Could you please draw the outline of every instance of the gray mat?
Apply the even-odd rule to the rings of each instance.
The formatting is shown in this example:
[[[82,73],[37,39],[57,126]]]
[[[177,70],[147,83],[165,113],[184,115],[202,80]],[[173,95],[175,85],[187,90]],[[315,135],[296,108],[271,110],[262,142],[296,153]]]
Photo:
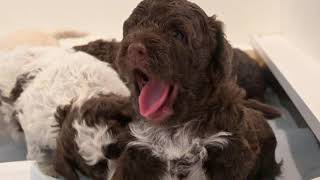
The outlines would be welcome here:
[[[300,112],[292,112],[296,109],[287,109],[284,107],[290,107],[289,103],[291,103],[289,99],[285,96],[278,97],[270,88],[266,95],[267,102],[280,109],[282,113],[282,117],[277,119],[268,121],[270,125],[273,129],[276,135],[278,142],[278,146],[276,152],[276,154],[278,161],[283,160],[283,164],[282,175],[279,179],[288,180],[309,180],[316,177],[320,177],[320,148],[317,140],[309,128],[299,128],[296,122],[301,121],[300,116],[296,115]]]
[[[280,101],[276,94],[272,90],[268,90],[266,100],[267,98],[268,103],[278,107],[283,113],[282,117],[272,121],[268,121],[272,127],[278,139],[278,145],[276,153],[278,161],[283,160],[283,173],[280,179],[283,180],[308,180],[320,176],[320,149],[317,141],[310,130],[307,128],[299,128],[296,123],[297,121],[293,115],[296,114],[291,112],[283,106],[283,102],[289,102],[281,96]],[[8,136],[0,136],[0,162],[16,161],[21,160],[25,160],[26,148],[24,143],[19,143],[13,142]]]
[[[9,136],[5,135],[1,134],[3,135],[0,135],[0,162],[6,162],[19,161],[26,160],[26,147],[24,142],[23,141],[17,142],[10,138]]]

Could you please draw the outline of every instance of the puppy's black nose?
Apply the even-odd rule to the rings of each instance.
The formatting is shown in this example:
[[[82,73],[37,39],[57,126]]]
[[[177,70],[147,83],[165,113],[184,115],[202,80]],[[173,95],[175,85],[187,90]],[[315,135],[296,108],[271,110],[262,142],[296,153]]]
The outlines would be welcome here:
[[[146,57],[147,54],[146,46],[141,43],[133,43],[129,45],[128,50],[128,55],[129,59],[133,60],[134,61],[139,60],[137,61],[142,60]]]

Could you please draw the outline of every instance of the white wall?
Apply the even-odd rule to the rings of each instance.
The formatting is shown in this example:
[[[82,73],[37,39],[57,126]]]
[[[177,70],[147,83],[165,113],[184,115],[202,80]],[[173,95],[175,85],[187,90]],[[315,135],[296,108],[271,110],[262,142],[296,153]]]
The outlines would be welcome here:
[[[288,41],[292,43],[295,46],[299,48],[307,55],[319,61],[320,61],[320,44],[319,46],[320,40],[320,0],[281,0],[281,30]]]
[[[17,29],[32,28],[50,29],[75,28],[105,35],[109,37],[121,38],[123,21],[128,17],[131,11],[140,0],[74,0],[1,0],[0,7],[0,35]],[[246,45],[249,41],[248,35],[254,33],[268,33],[279,32],[280,28],[279,22],[280,5],[278,0],[192,0],[197,3],[210,15],[217,14],[219,18],[225,22],[228,38],[235,44]]]
[[[192,0],[195,2],[206,11],[208,15],[217,14],[218,18],[222,20],[225,24],[226,32],[227,36],[234,44],[243,46],[249,44],[249,36],[253,34],[263,34],[276,33],[280,32],[280,22],[279,18],[280,12],[280,4],[279,0]]]
[[[191,0],[198,4],[210,15],[217,14],[218,18],[224,21],[226,25],[226,33],[229,40],[234,44],[243,46],[249,44],[249,34],[264,34],[283,32],[285,37],[308,54],[320,60],[320,52],[318,43],[320,42],[320,8],[320,0]],[[122,23],[128,17],[132,10],[140,0],[39,0],[0,0],[0,35],[17,29],[36,28],[53,30],[57,29],[70,28],[78,29],[91,32],[95,34],[102,34],[106,37],[121,39],[122,35]]]
[[[122,23],[130,13],[132,9],[137,3],[139,0],[120,1],[108,0],[0,0],[0,31],[3,33],[18,29],[33,28],[50,29],[74,28],[96,33],[102,33],[112,37],[121,37]]]

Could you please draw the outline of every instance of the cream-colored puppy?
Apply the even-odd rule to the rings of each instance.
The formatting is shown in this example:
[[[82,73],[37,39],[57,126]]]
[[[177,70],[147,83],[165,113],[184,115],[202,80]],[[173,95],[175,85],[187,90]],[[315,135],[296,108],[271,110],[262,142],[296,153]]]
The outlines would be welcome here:
[[[0,37],[0,51],[6,51],[14,49],[21,46],[24,47],[45,46],[59,46],[59,41],[60,39],[73,38],[78,38],[83,37],[87,35],[87,33],[78,31],[68,30],[64,30],[53,32],[45,32],[34,30],[20,30],[8,34],[3,37]]]

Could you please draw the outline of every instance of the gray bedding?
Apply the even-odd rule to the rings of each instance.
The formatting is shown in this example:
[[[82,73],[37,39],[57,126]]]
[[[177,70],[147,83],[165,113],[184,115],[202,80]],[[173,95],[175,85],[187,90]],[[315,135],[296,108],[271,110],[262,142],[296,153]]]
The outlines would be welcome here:
[[[312,133],[296,114],[298,113],[291,109],[289,109],[284,105],[290,101],[284,97],[278,97],[273,91],[269,89],[267,94],[267,98],[268,103],[275,105],[283,112],[283,116],[275,120],[269,121],[278,139],[277,158],[279,161],[283,160],[283,173],[280,179],[287,180],[308,180],[320,176],[320,148],[318,142]],[[23,142],[13,142],[8,136],[2,135],[0,137],[0,162],[15,161],[25,160],[26,148]],[[41,179],[37,170],[33,169],[33,178],[38,180]]]

